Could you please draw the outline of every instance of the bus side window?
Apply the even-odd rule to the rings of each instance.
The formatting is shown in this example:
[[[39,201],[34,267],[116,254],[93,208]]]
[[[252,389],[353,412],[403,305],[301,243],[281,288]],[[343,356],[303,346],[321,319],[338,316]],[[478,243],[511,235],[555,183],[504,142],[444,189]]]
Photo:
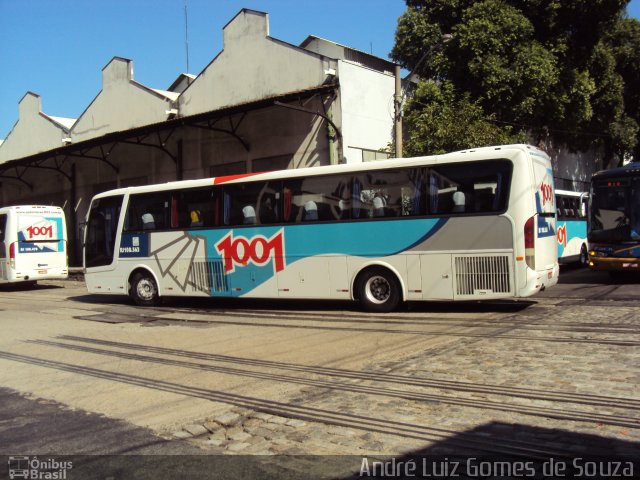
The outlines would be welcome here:
[[[474,163],[440,165],[429,168],[427,178],[428,214],[451,214],[455,206],[456,213],[460,213],[464,209],[464,213],[490,213],[503,211],[506,207],[507,196],[511,173],[511,163],[503,160],[494,160]],[[457,193],[464,194],[464,204],[460,195],[453,196]]]
[[[6,258],[5,235],[7,219],[7,215],[5,214],[1,214],[0,217],[0,258]]]
[[[172,228],[187,228],[210,227],[216,225],[216,209],[217,205],[215,199],[217,194],[217,190],[210,187],[193,189],[174,191],[172,203]]]
[[[153,230],[159,230],[171,227],[171,210],[172,200],[169,192],[157,192],[159,193],[131,195],[129,201],[126,225],[128,231]]]
[[[281,222],[282,212],[282,206],[280,202],[281,197],[280,190],[280,182],[265,182],[260,191],[257,198],[257,216],[260,224],[272,224]]]
[[[259,219],[256,214],[256,205],[258,205],[260,194],[265,184],[264,182],[250,182],[242,184],[232,184],[223,186],[223,212],[224,224],[229,226],[240,225],[250,225],[259,223]]]
[[[283,221],[288,222],[334,221],[347,216],[344,211],[349,202],[349,189],[345,186],[349,185],[349,178],[343,175],[319,176],[312,176],[284,181],[283,193],[284,197],[284,210]]]

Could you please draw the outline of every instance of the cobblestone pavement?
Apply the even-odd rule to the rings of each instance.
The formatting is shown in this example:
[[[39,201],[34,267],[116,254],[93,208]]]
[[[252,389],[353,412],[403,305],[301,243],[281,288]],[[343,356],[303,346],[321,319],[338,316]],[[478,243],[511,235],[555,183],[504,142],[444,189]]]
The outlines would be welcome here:
[[[165,308],[138,309],[127,304],[88,298],[80,285],[68,285],[40,292],[39,305],[31,305],[29,293],[13,292],[4,299],[4,325],[16,327],[15,340],[5,340],[2,354],[4,386],[42,398],[149,427],[166,439],[183,439],[206,454],[243,455],[310,455],[395,456],[410,454],[456,454],[483,453],[538,455],[631,454],[640,459],[640,312],[637,285],[577,287],[565,284],[556,296],[541,295],[527,301],[480,304],[414,304],[406,311],[376,315],[311,304],[289,308],[277,303],[264,307],[249,303],[212,308],[178,300]],[[275,353],[259,348],[278,341]],[[290,339],[304,343],[305,347],[283,343]],[[321,349],[333,349],[330,356],[317,355]],[[31,328],[23,331],[18,328],[28,320]],[[13,312],[24,312],[19,320]]]
[[[321,454],[396,455],[408,453],[467,453],[471,452],[525,454],[640,454],[640,309],[623,302],[594,302],[544,298],[521,310],[486,314],[480,311],[466,319],[448,312],[413,317],[408,313],[403,323],[410,322],[442,324],[443,328],[459,327],[456,342],[438,346],[383,364],[373,364],[358,371],[336,368],[303,368],[294,364],[279,365],[283,377],[304,378],[308,386],[288,402],[259,409],[233,406],[225,414],[212,416],[179,431],[163,433],[188,439],[210,452],[229,454]]]

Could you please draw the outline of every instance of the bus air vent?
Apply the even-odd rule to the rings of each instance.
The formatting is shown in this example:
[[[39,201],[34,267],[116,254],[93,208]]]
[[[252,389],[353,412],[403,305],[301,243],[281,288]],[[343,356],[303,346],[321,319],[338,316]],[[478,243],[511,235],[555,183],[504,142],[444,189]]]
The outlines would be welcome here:
[[[492,255],[488,256],[454,256],[455,266],[456,294],[459,296],[478,296],[495,294],[500,293],[509,293],[511,289],[509,262],[509,257],[505,255]]]
[[[207,261],[203,262],[192,262],[191,277],[190,283],[194,290],[201,291],[206,293],[221,292],[229,292],[229,287],[226,275],[222,261]]]

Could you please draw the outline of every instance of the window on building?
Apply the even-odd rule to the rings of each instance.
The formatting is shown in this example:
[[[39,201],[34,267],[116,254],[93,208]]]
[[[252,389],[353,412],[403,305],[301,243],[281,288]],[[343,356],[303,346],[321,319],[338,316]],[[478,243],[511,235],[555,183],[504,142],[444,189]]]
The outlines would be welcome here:
[[[392,157],[392,154],[387,152],[382,152],[377,150],[367,149],[360,149],[362,156],[362,161],[365,162],[388,159]]]

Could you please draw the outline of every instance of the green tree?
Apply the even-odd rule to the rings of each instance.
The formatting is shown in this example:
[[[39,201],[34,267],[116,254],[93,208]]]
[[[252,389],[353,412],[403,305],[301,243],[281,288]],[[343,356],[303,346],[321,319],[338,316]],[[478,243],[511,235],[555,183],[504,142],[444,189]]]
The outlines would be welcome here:
[[[623,88],[624,111],[627,118],[621,122],[628,123],[631,127],[626,129],[627,135],[633,136],[632,130],[635,124],[635,143],[633,138],[630,143],[635,144],[632,151],[632,155],[636,161],[640,160],[640,114],[640,20],[629,18],[623,18],[616,26],[607,37],[607,42],[611,48],[616,62],[616,72],[622,77]]]
[[[468,93],[457,95],[451,82],[439,84],[432,82],[420,82],[407,104],[404,120],[408,134],[405,145],[405,153],[409,156],[418,156],[426,153],[437,154],[473,147],[524,141],[524,136],[513,134],[509,126],[502,128],[491,122],[496,116],[490,116],[488,120],[480,104],[471,100]]]
[[[417,90],[415,100],[406,103],[405,116],[409,130],[408,148],[415,153],[428,153],[454,145],[467,147],[501,138],[511,140],[525,133],[543,138],[548,134],[575,151],[597,144],[603,146],[609,155],[622,155],[637,143],[633,141],[637,116],[630,113],[625,104],[629,82],[638,73],[637,56],[629,58],[636,44],[627,40],[623,14],[627,0],[407,0],[407,11],[399,18],[392,58],[433,84],[428,87],[421,84]],[[474,132],[467,135],[464,128],[455,128],[458,138],[439,134],[453,118],[453,112],[435,111],[447,107],[439,102],[443,99],[472,115],[468,123]],[[628,71],[622,72],[621,63],[624,57]],[[441,41],[446,34],[452,39],[445,44]],[[459,115],[455,125],[465,124]]]

